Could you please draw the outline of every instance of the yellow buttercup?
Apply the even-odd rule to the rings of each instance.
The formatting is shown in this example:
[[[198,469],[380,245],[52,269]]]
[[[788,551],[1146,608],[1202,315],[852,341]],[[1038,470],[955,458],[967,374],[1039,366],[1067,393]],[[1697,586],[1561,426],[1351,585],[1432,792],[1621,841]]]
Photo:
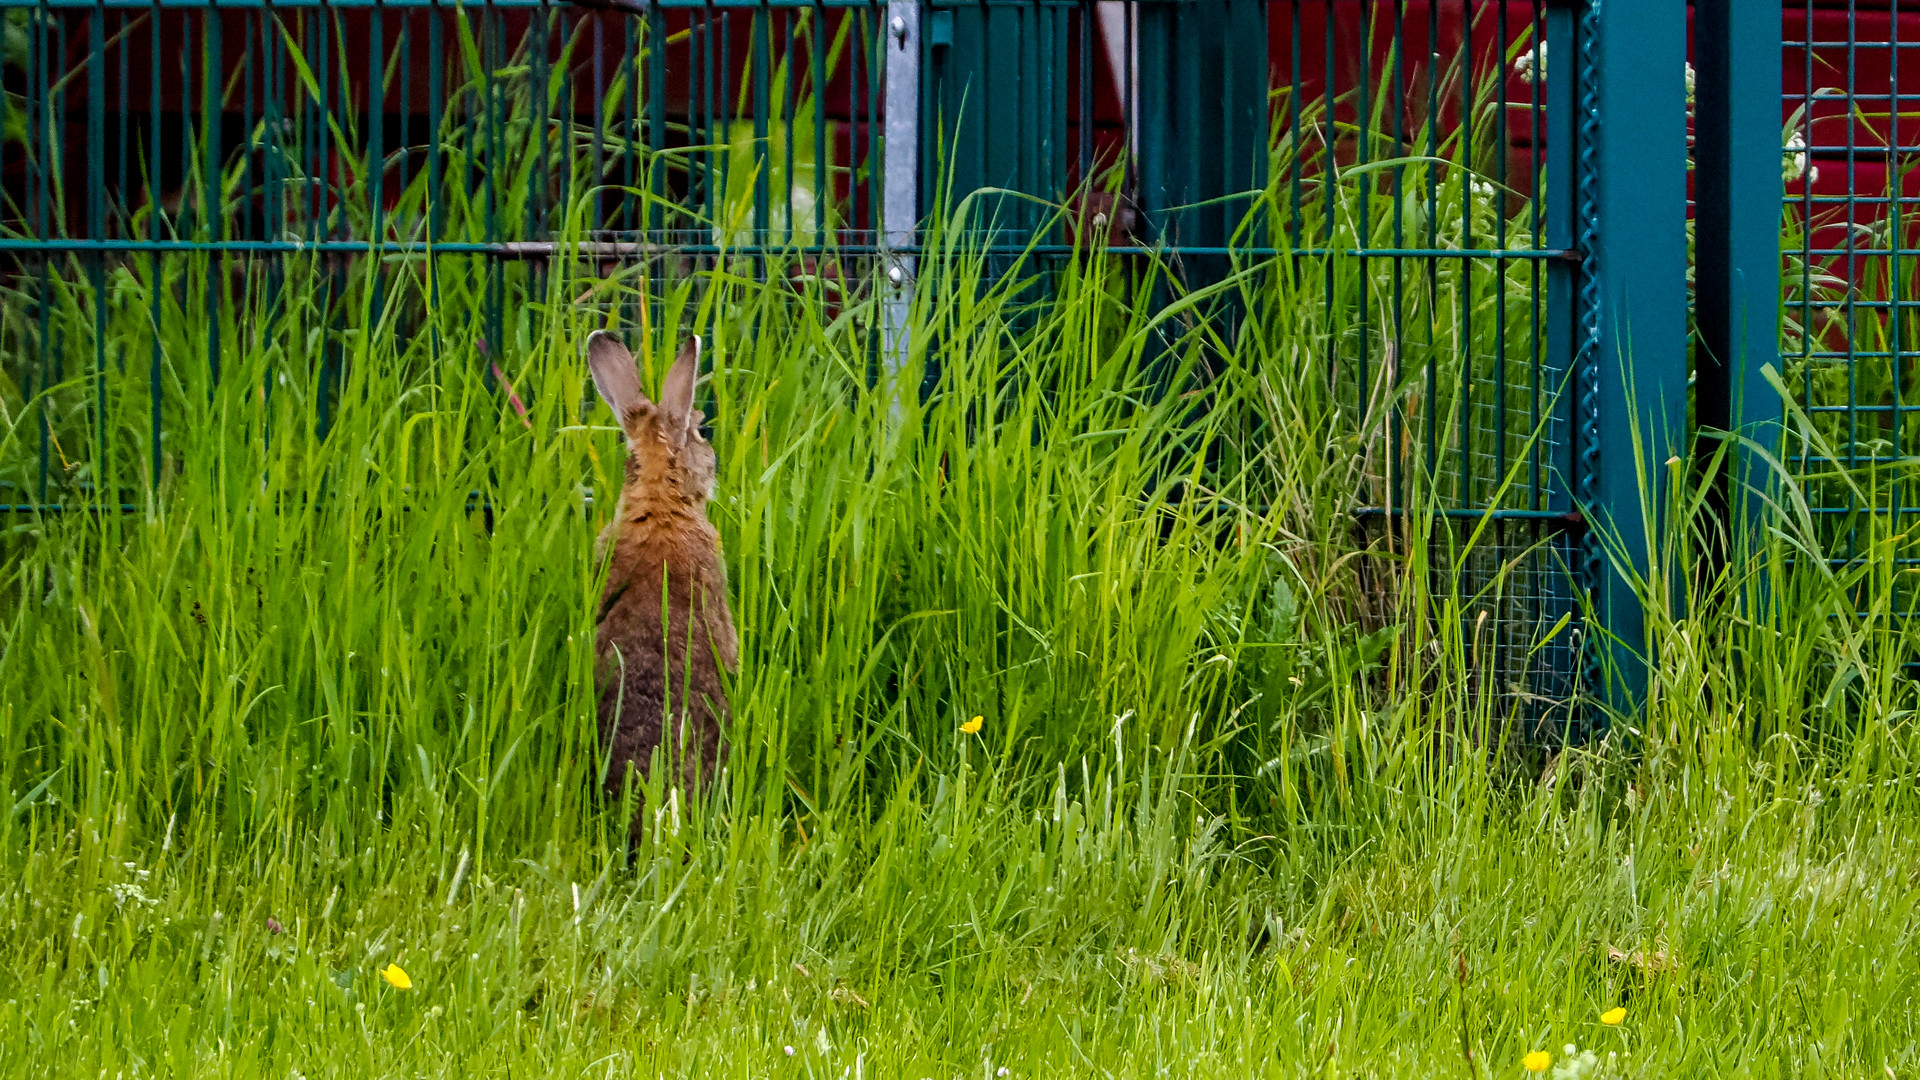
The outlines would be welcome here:
[[[401,990],[408,990],[412,988],[412,984],[408,974],[396,964],[391,964],[380,970],[379,974],[383,980],[395,988]]]

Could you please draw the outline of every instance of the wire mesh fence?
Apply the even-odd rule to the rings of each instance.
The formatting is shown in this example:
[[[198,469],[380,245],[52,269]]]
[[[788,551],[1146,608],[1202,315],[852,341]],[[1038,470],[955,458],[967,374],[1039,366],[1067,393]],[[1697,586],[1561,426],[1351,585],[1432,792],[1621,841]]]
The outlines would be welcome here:
[[[926,104],[921,116],[922,208],[967,194],[965,226],[991,232],[1002,250],[1064,255],[1093,233],[1109,255],[1150,255],[1190,286],[1250,268],[1313,286],[1312,343],[1365,466],[1352,504],[1376,544],[1422,536],[1435,512],[1444,523],[1431,537],[1454,555],[1432,561],[1433,591],[1469,599],[1457,616],[1487,679],[1511,709],[1558,732],[1568,728],[1580,630],[1572,379],[1575,342],[1575,83],[1544,78],[1551,38],[1572,58],[1575,10],[1546,2],[1415,3],[1293,0],[1279,2],[987,4],[941,0],[923,15]]]
[[[712,268],[808,278],[810,298],[872,299],[930,234],[897,234],[900,210],[1001,256],[1006,272],[1038,275],[1095,251],[1136,288],[1187,291],[1234,274],[1312,284],[1319,300],[1302,321],[1364,465],[1351,507],[1375,537],[1410,536],[1438,515],[1435,590],[1460,596],[1461,634],[1485,652],[1486,681],[1531,718],[1566,720],[1583,617],[1578,476],[1593,440],[1576,411],[1582,216],[1575,196],[1582,117],[1578,8],[1550,0],[1019,0],[741,0],[566,4],[518,0],[317,0],[273,4],[0,0],[6,37],[0,259],[6,407],[38,428],[31,452],[0,464],[0,503],[21,512],[155,505],[169,477],[229,439],[275,439],[268,402],[291,393],[324,439],[360,334],[431,338],[426,311],[449,292],[481,299],[484,382],[512,370],[525,306],[549,301],[553,266],[646,266],[643,303],[655,307]],[[279,370],[255,390],[260,411],[210,426],[223,359],[234,348],[280,349]],[[1212,313],[1228,335],[1252,331],[1230,301]]]
[[[1789,445],[1835,567],[1884,558],[1894,570],[1895,606],[1910,611],[1918,599],[1905,568],[1920,565],[1920,554],[1905,537],[1920,506],[1920,489],[1916,489],[1915,366],[1920,360],[1920,295],[1913,280],[1920,271],[1920,176],[1914,171],[1920,147],[1920,24],[1893,4],[1838,7],[1806,3],[1789,4],[1785,23],[1783,177],[1787,185],[1784,375],[1788,391],[1810,423]]]
[[[296,357],[319,431],[326,431],[355,324],[410,335],[442,288],[485,291],[490,325],[474,328],[498,350],[511,339],[509,297],[538,297],[547,261],[557,254],[614,265],[649,260],[660,279],[682,278],[720,256],[877,251],[879,48],[884,5],[839,1],[771,6],[658,5],[635,12],[529,3],[7,5],[5,208],[0,213],[0,258],[11,287],[9,368],[21,401],[36,400],[42,433],[36,461],[1,478],[17,508],[134,504],[160,483],[170,410],[192,409],[167,383],[218,383],[223,353],[254,340],[317,340],[318,347]],[[388,271],[425,266],[425,288],[404,299]],[[119,375],[137,358],[150,361],[144,395]],[[130,408],[147,414],[143,431],[130,426]],[[145,313],[128,306],[134,293],[150,301]],[[189,349],[204,367],[183,367]]]

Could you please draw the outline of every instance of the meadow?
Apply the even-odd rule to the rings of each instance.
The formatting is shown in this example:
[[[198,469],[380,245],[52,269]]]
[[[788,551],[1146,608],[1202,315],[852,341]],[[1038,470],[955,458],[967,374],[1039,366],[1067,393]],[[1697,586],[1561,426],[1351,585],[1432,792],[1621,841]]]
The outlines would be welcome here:
[[[0,352],[70,357],[44,388],[9,369],[0,391],[0,483],[32,493],[45,439],[57,494],[127,491],[128,512],[10,515],[0,541],[0,1076],[1513,1076],[1906,1076],[1918,1069],[1913,1001],[1920,984],[1920,750],[1892,530],[1867,518],[1854,560],[1836,563],[1803,491],[1866,480],[1776,475],[1761,530],[1725,537],[1705,495],[1726,455],[1703,437],[1704,475],[1678,474],[1646,593],[1657,647],[1648,704],[1572,747],[1538,739],[1486,685],[1477,590],[1447,576],[1487,534],[1436,526],[1447,484],[1409,477],[1398,529],[1362,530],[1352,512],[1384,488],[1390,413],[1343,389],[1327,361],[1384,350],[1386,330],[1355,314],[1389,293],[1428,332],[1399,359],[1408,373],[1487,356],[1494,311],[1521,344],[1536,304],[1524,270],[1403,280],[1337,255],[1255,261],[1197,291],[1157,256],[992,257],[935,223],[913,287],[909,357],[897,370],[880,354],[878,296],[832,276],[734,258],[605,266],[514,263],[495,276],[467,255],[337,261],[290,255],[240,275],[202,254],[85,265],[9,286]],[[714,363],[702,396],[722,469],[715,504],[741,642],[729,766],[712,792],[646,791],[647,830],[629,849],[626,805],[598,798],[590,660],[598,575],[591,544],[620,479],[620,436],[590,394],[580,343],[612,323],[652,362],[697,331]],[[1458,369],[1389,387],[1405,409],[1472,383]],[[1457,171],[1434,170],[1441,206],[1472,199]],[[1818,445],[1824,431],[1796,413],[1790,437]],[[153,394],[165,400],[164,438],[147,426]]]

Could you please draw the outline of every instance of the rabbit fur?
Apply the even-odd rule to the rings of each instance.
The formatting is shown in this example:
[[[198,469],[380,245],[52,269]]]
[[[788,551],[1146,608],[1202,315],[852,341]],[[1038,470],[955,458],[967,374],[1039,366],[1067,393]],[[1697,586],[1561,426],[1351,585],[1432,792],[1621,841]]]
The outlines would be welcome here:
[[[607,560],[608,573],[597,615],[596,652],[597,715],[601,745],[610,759],[603,783],[609,798],[619,798],[631,770],[637,783],[647,775],[657,748],[664,766],[678,768],[678,781],[690,791],[711,778],[726,752],[723,726],[729,708],[720,672],[737,666],[737,638],[726,596],[726,580],[719,535],[705,514],[716,480],[716,455],[699,431],[703,417],[693,406],[700,342],[696,336],[683,347],[666,376],[658,403],[643,393],[634,358],[613,334],[600,330],[587,339],[587,361],[595,386],[620,423],[627,446],[624,483],[614,516],[596,542],[596,561]],[[641,815],[630,824],[637,835]]]

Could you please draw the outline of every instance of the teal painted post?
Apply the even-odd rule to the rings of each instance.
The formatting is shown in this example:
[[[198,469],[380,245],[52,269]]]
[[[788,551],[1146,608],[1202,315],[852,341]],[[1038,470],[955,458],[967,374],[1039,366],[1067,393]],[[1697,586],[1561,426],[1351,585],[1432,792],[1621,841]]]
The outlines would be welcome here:
[[[1703,429],[1737,432],[1771,448],[1783,408],[1779,397],[1761,373],[1764,365],[1780,366],[1781,262],[1779,242],[1784,193],[1782,170],[1782,0],[1699,0],[1696,16],[1696,317],[1699,334],[1695,396],[1696,420]],[[1732,456],[1728,488],[1720,493],[1730,527],[1754,535],[1756,516],[1769,474],[1762,459],[1740,446]]]
[[[1644,705],[1653,645],[1635,580],[1647,581],[1669,474],[1666,462],[1684,446],[1687,399],[1686,109],[1685,104],[1686,6],[1678,0],[1590,0],[1582,25],[1583,102],[1589,111],[1581,183],[1588,186],[1583,226],[1587,281],[1585,372],[1578,404],[1583,512],[1616,546],[1607,554],[1598,535],[1588,535],[1585,565],[1601,630],[1591,688],[1617,713],[1628,714]]]
[[[1137,23],[1132,46],[1137,53],[1137,100],[1132,103],[1136,122],[1138,193],[1145,240],[1169,248],[1227,248],[1266,178],[1269,84],[1266,53],[1268,4],[1261,0],[1220,0],[1208,5],[1142,0],[1132,10]],[[1234,269],[1229,256],[1188,251],[1178,261],[1187,287],[1201,287],[1226,279]],[[1156,388],[1165,393],[1176,364],[1164,348],[1166,338],[1157,335],[1146,357]],[[1210,308],[1225,339],[1232,341],[1242,314],[1238,296],[1231,293]],[[1169,302],[1166,283],[1156,285],[1155,307]]]
[[[1042,157],[1035,148],[1062,146],[1066,129],[1066,7],[1048,4],[986,4],[969,2],[926,4],[920,17],[928,26],[920,82],[920,133],[919,207],[935,211],[944,195],[954,208],[981,188],[1000,188],[1054,201],[1064,195],[1066,155],[1055,153]],[[973,215],[962,226],[969,229],[995,228],[995,246],[1019,251],[1046,217],[1031,201],[1014,195],[976,195]]]
[[[1246,195],[1261,189],[1265,182],[1268,93],[1267,46],[1267,4],[1258,0],[1224,0],[1203,9],[1188,3],[1144,2],[1138,4],[1139,93],[1140,200],[1149,237],[1172,246],[1225,247],[1252,201]]]

